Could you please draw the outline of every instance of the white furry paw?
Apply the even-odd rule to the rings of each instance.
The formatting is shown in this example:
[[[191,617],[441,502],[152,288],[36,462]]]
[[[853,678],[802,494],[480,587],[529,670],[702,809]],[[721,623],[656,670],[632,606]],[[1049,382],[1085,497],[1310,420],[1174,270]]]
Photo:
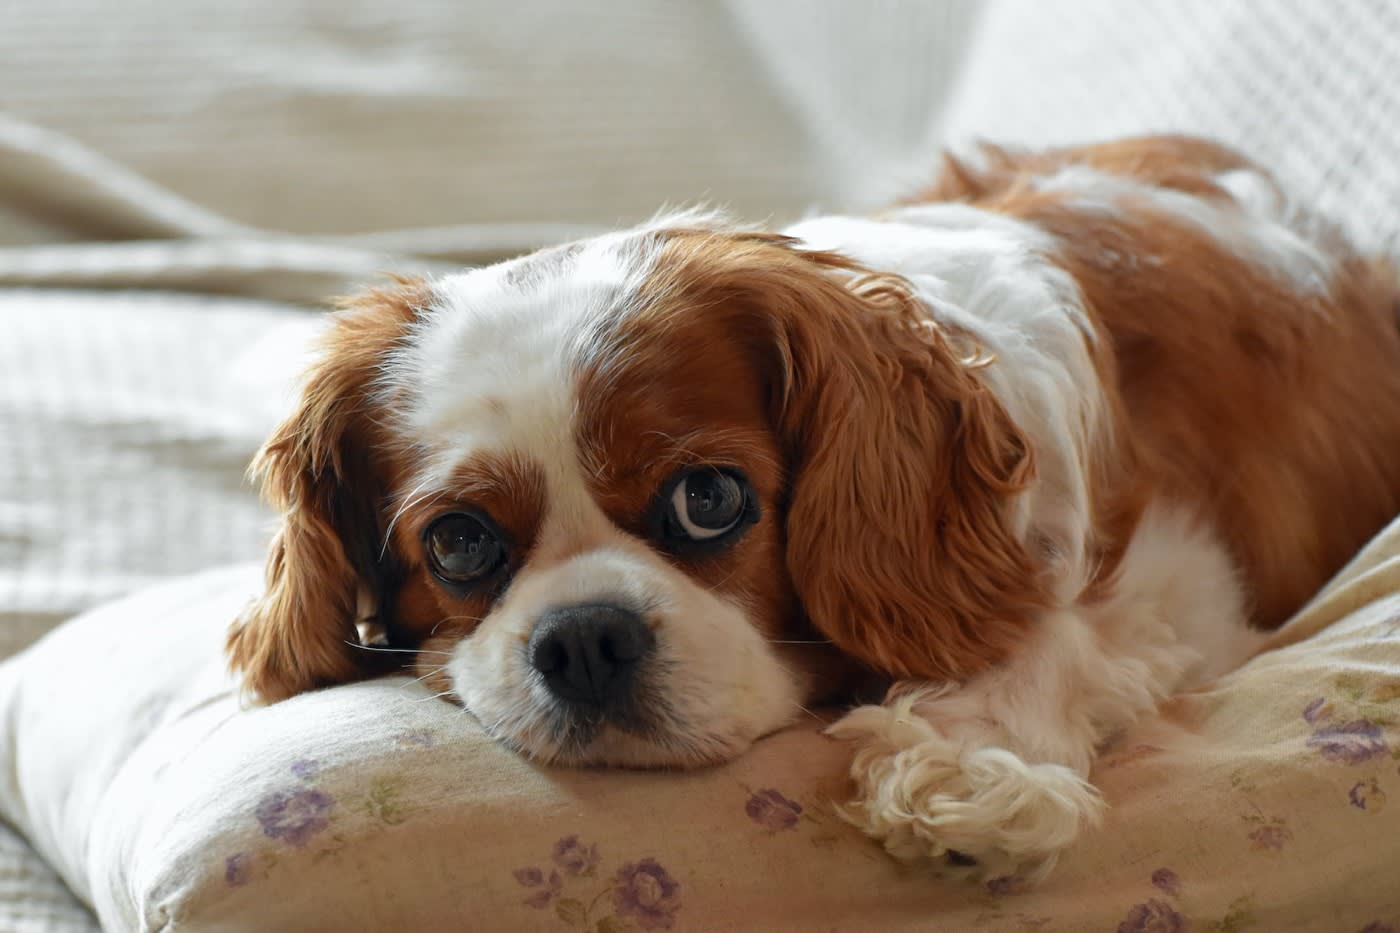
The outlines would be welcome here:
[[[975,873],[986,880],[1015,874],[1038,881],[1051,871],[1060,853],[1073,843],[1083,828],[1098,823],[1104,805],[1097,791],[1070,768],[1052,764],[1029,764],[1008,750],[953,741],[912,710],[912,699],[856,709],[828,729],[830,736],[860,742],[850,770],[857,789],[854,800],[840,808],[843,817],[867,834],[881,841],[888,852],[900,859],[953,857],[960,864],[975,859]]]

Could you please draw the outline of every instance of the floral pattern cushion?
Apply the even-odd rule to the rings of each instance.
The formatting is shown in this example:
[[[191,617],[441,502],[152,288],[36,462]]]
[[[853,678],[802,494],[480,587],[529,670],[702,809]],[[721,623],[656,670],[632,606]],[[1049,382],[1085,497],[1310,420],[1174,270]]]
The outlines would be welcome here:
[[[224,624],[260,583],[257,567],[242,567],[187,579],[83,615],[0,668],[4,736],[0,810],[96,909],[106,929],[180,931],[538,930],[543,931],[980,929],[985,930],[1400,930],[1400,527],[1398,522],[1275,639],[1277,647],[1211,687],[1177,698],[1108,748],[1095,775],[1111,806],[1107,820],[1036,890],[1010,882],[974,886],[930,865],[900,865],[835,817],[830,803],[844,794],[846,753],[814,720],[763,741],[748,755],[722,768],[683,773],[552,770],[523,761],[487,740],[474,720],[403,676],[321,691],[269,708],[242,710],[218,652]]]

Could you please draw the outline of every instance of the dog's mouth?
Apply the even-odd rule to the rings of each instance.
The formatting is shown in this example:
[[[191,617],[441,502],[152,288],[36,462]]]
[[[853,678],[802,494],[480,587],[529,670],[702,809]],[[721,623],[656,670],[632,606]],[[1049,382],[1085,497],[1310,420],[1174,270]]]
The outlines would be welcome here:
[[[695,729],[681,718],[663,696],[653,695],[619,706],[596,708],[573,706],[552,708],[525,741],[518,736],[500,735],[495,736],[521,755],[550,764],[572,767],[605,767],[651,769],[687,769],[713,765],[736,758],[753,740]]]
[[[528,722],[517,719],[493,722],[478,716],[488,734],[516,754],[546,765],[583,768],[663,769],[684,770],[711,766],[732,760],[742,754],[758,736],[696,728],[684,720],[664,698],[656,697],[620,708],[604,709],[553,706],[533,713]]]
[[[589,749],[605,734],[613,734],[647,744],[665,744],[667,736],[676,733],[680,725],[666,700],[648,689],[621,701],[598,705],[576,704],[554,706],[547,715],[545,728],[550,742],[560,750],[560,758],[586,758]]]
[[[629,733],[609,724],[598,729],[586,743],[562,745],[544,759],[551,764],[572,767],[598,767],[631,769],[684,770],[713,766],[735,759],[751,745],[750,740],[713,734],[689,735],[652,731],[643,736]]]

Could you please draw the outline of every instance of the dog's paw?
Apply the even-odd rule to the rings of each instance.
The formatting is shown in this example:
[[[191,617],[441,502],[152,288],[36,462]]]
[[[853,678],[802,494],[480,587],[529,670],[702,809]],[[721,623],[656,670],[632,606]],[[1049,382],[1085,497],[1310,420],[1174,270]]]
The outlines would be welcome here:
[[[827,730],[834,737],[859,742],[850,771],[857,788],[854,800],[840,808],[843,817],[867,834],[881,841],[888,852],[901,859],[944,858],[984,879],[1018,875],[1032,881],[1042,879],[1085,827],[1098,823],[1104,805],[1097,791],[1070,768],[1052,764],[1030,764],[1006,749],[954,741],[911,710],[911,702],[896,701],[888,706],[866,706],[853,711]]]

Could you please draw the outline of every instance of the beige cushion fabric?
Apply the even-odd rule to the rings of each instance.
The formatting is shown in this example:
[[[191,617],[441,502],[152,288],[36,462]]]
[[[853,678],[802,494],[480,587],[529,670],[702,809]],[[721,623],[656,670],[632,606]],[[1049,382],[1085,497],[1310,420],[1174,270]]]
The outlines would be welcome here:
[[[241,712],[218,650],[226,621],[260,585],[256,566],[214,572],[148,592],[83,616],[0,669],[0,709],[16,764],[0,781],[0,813],[21,828],[112,929],[307,931],[620,928],[783,931],[950,928],[1359,930],[1370,922],[1400,922],[1400,805],[1400,732],[1400,528],[1397,522],[1325,600],[1291,624],[1304,630],[1328,626],[1308,641],[1261,656],[1214,687],[1170,702],[1162,716],[1128,732],[1110,749],[1094,774],[1111,806],[1106,825],[1074,851],[1042,890],[971,886],[898,865],[833,817],[828,801],[842,793],[846,752],[809,723],[769,739],[734,764],[697,773],[661,774],[543,769],[495,746],[472,720],[404,676],[318,692],[269,708]]]

